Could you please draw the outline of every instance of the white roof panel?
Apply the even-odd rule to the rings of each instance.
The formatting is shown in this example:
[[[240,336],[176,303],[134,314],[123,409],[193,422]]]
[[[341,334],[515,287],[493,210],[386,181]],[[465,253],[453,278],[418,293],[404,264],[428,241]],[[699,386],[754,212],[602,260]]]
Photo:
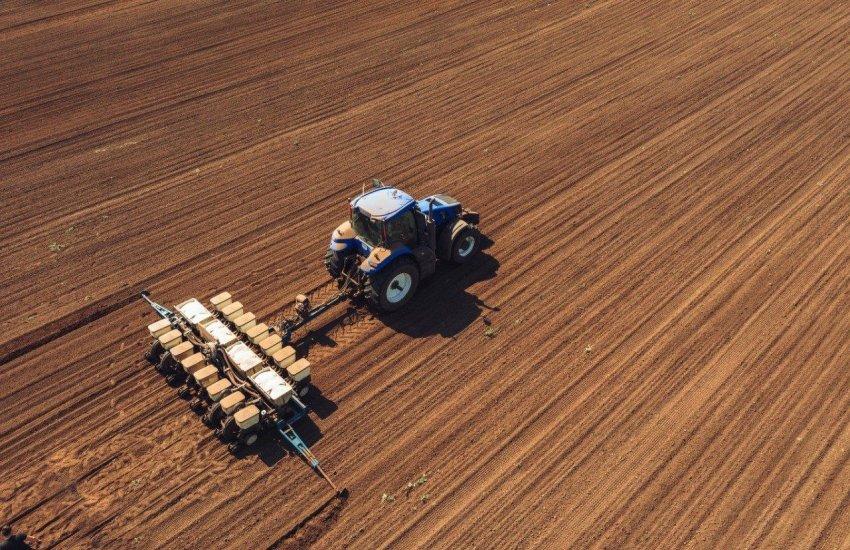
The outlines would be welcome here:
[[[397,189],[389,187],[385,187],[370,191],[356,198],[352,202],[352,206],[367,214],[370,218],[386,219],[414,202],[412,197],[406,193]]]

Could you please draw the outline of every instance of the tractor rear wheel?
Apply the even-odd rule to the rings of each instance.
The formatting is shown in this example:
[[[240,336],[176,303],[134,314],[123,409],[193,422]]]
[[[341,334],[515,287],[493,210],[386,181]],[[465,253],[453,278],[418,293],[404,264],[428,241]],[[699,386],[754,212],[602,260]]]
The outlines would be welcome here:
[[[324,261],[325,266],[328,272],[333,278],[337,278],[341,275],[344,264],[344,260],[340,254],[334,250],[328,249],[325,254]]]
[[[397,260],[392,264],[378,273],[368,277],[365,289],[365,296],[371,305],[382,312],[391,312],[402,308],[411,298],[415,292],[419,281],[419,271],[415,263],[409,258],[404,257]]]
[[[456,235],[452,244],[451,255],[451,262],[458,264],[462,264],[466,263],[475,256],[480,249],[480,234],[474,226],[466,226]]]

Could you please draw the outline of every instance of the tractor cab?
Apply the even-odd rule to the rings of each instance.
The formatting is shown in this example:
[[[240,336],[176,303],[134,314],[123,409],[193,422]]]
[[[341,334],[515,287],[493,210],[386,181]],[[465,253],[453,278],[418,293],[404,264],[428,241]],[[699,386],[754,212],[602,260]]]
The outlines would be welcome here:
[[[397,189],[388,187],[381,187],[363,194],[351,201],[351,226],[358,238],[364,241],[370,247],[379,247],[389,248],[394,244],[416,245],[418,241],[418,235],[416,217],[416,201],[409,195]]]
[[[364,293],[377,309],[387,311],[398,309],[407,302],[417,287],[419,280],[433,274],[439,259],[463,264],[478,251],[480,238],[477,228],[478,214],[463,209],[458,201],[446,195],[436,194],[417,201],[408,194],[396,188],[385,186],[378,182],[375,187],[355,197],[350,203],[350,219],[334,229],[325,258],[325,264],[330,274],[343,284],[349,281],[355,281],[364,288]]]

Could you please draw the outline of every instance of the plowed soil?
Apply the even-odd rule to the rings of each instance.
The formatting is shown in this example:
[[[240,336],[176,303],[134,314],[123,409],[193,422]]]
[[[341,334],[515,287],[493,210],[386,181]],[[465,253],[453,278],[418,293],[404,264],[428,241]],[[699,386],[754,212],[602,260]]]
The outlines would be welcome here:
[[[0,276],[0,518],[52,545],[67,547],[479,547],[586,546],[627,547],[850,546],[850,108],[850,4],[843,1],[584,1],[164,2],[76,0],[58,3],[5,2],[0,7],[0,237],[3,267]],[[262,320],[273,321],[305,288],[325,292],[321,258],[332,229],[348,215],[346,201],[375,177],[419,196],[445,191],[479,212],[491,245],[471,266],[440,268],[403,312],[378,318],[342,307],[311,335],[316,411],[303,431],[329,474],[350,492],[337,500],[319,477],[275,439],[234,458],[142,358],[154,313],[137,299],[143,287],[167,305],[228,289]]]

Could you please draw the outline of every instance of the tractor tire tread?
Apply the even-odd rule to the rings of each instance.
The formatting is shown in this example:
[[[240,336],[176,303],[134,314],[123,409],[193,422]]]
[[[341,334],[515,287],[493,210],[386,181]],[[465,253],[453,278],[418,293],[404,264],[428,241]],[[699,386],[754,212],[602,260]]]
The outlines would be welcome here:
[[[416,283],[418,286],[418,275],[419,271],[415,261],[408,257],[402,257],[394,262],[392,266],[386,268],[379,273],[366,277],[366,281],[364,287],[364,295],[369,306],[378,311],[388,312],[390,310],[383,305],[381,299],[381,293],[385,285],[394,273],[398,271],[399,266],[408,265],[417,273],[417,278]],[[411,293],[415,292],[415,286]],[[400,309],[400,307],[392,309]]]
[[[450,261],[457,265],[463,264],[468,262],[480,251],[481,245],[481,234],[476,225],[466,224],[464,227],[460,228],[452,241],[450,251]],[[475,240],[474,248],[467,256],[463,257],[458,254],[458,248],[462,239],[468,236],[472,236]]]
[[[328,249],[325,254],[324,259],[324,264],[328,272],[333,278],[337,278],[341,275],[343,266],[339,254],[331,249]]]

